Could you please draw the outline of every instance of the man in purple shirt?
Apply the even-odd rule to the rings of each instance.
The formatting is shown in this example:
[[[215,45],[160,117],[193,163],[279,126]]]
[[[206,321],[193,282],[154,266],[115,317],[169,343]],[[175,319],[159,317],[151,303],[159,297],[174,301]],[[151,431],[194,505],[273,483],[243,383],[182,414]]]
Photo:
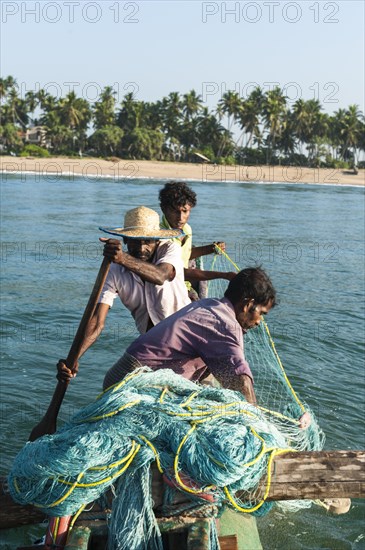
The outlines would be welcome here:
[[[138,338],[129,346],[126,352],[106,374],[103,385],[104,389],[119,381],[136,368],[146,365],[153,370],[168,368],[188,379],[199,382],[212,373],[223,387],[239,391],[252,403],[256,402],[251,370],[244,356],[243,345],[243,335],[250,329],[260,324],[262,315],[267,314],[276,303],[276,292],[267,274],[260,268],[247,268],[238,273],[231,281],[222,299],[204,299],[186,306],[159,323],[149,331]],[[72,377],[72,373],[61,361],[58,366],[58,379],[67,381]]]
[[[276,304],[276,292],[267,274],[260,268],[247,268],[238,273],[230,282],[224,297],[220,299],[204,299],[188,305],[159,323],[149,331],[138,338],[129,346],[126,352],[106,374],[103,385],[104,389],[121,380],[135,369],[145,365],[154,370],[168,368],[188,379],[201,382],[211,372],[223,387],[241,392],[250,403],[257,403],[253,385],[253,377],[249,366],[244,356],[243,345],[243,336],[250,329],[260,324],[261,317],[269,312]],[[58,363],[58,379],[64,381],[69,381],[74,375],[63,362]],[[312,422],[307,411],[299,419],[301,428],[305,428]]]
[[[190,304],[159,323],[148,332],[134,341],[121,358],[107,373],[104,380],[104,389],[119,381],[127,374],[136,368],[145,365],[154,370],[168,368],[188,379],[199,382],[211,373],[226,388],[240,391],[252,404],[256,401],[253,385],[253,377],[249,366],[244,356],[243,345],[243,336],[249,329],[259,325],[262,315],[266,314],[276,303],[276,292],[267,274],[261,268],[248,268],[243,270],[230,281],[224,299],[205,299]]]

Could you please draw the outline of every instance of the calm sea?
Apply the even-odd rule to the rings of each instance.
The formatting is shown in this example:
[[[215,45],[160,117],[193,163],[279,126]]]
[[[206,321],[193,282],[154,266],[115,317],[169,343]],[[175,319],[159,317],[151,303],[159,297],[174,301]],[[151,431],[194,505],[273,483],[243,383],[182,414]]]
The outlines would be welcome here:
[[[280,298],[280,304],[267,319],[279,353],[294,387],[302,398],[315,410],[326,436],[326,449],[364,449],[364,439],[364,190],[360,188],[310,185],[192,182],[192,186],[198,195],[198,203],[191,216],[195,245],[225,239],[229,254],[240,267],[260,264],[270,273]],[[15,455],[24,444],[34,424],[42,417],[55,386],[56,361],[67,354],[101,262],[100,226],[121,226],[125,210],[141,205],[158,209],[158,193],[163,181],[44,177],[29,174],[25,176],[2,176],[1,192],[2,216],[1,439],[1,474],[6,474]],[[292,514],[271,513],[257,521],[264,549],[365,549],[364,521],[364,501],[354,500],[348,515],[334,517],[318,507]],[[61,414],[62,422],[99,392],[105,372],[137,334],[126,311],[118,302],[109,314],[106,328],[101,338],[82,360],[78,377],[69,388]],[[11,541],[5,533],[0,535],[1,549],[32,542],[37,531],[33,526]]]

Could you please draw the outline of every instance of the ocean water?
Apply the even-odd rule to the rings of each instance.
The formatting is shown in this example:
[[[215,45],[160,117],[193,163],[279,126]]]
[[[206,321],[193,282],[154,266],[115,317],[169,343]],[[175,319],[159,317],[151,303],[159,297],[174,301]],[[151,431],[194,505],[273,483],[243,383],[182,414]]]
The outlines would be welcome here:
[[[364,449],[365,386],[364,381],[364,280],[364,189],[353,187],[279,184],[190,182],[199,197],[190,219],[196,245],[225,240],[228,253],[239,266],[262,265],[269,273],[277,289],[280,305],[268,315],[267,320],[278,351],[294,388],[316,413],[326,436],[326,449]],[[15,176],[3,174],[1,185],[2,262],[1,339],[1,474],[6,475],[16,454],[25,443],[32,428],[44,414],[56,384],[56,363],[59,358],[66,357],[101,262],[100,226],[121,226],[125,210],[141,205],[158,209],[158,192],[164,182],[144,179],[123,180],[64,177]],[[276,510],[257,521],[264,550],[324,549],[339,550],[364,548],[364,500],[354,500],[350,512],[342,516],[331,516],[320,506],[288,515]],[[79,374],[69,388],[59,417],[61,423],[99,392],[105,372],[137,335],[129,313],[117,302],[110,313],[102,337],[81,360]],[[38,529],[31,527],[15,535],[0,534],[0,550],[32,542]]]

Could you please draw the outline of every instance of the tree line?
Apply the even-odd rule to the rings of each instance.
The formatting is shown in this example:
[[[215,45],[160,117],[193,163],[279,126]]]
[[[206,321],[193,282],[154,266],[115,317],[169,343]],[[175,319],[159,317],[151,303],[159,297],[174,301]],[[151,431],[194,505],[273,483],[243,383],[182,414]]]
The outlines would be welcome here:
[[[193,90],[184,94],[173,92],[155,103],[139,100],[128,92],[119,105],[112,87],[106,86],[93,104],[71,91],[65,97],[57,98],[43,90],[26,92],[24,98],[19,96],[16,80],[10,76],[0,79],[0,145],[2,153],[53,155],[69,155],[87,154],[91,156],[173,161],[192,161],[196,152],[219,164],[276,164],[318,167],[346,167],[359,165],[359,155],[365,151],[365,118],[357,105],[351,105],[346,109],[341,108],[332,114],[325,113],[319,99],[299,99],[292,105],[279,87],[265,92],[258,86],[245,99],[234,91],[228,91],[223,94],[215,109],[211,110],[203,104],[202,97]],[[41,126],[44,130],[45,147],[26,144],[26,131],[35,126]]]

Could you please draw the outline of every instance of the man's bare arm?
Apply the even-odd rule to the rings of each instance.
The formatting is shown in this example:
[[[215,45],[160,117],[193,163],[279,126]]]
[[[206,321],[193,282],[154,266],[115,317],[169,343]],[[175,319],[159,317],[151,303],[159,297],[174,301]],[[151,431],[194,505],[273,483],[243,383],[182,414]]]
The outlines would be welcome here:
[[[175,269],[173,265],[168,263],[161,263],[157,265],[136,258],[125,252],[123,252],[121,242],[115,239],[108,239],[107,241],[103,240],[105,243],[103,255],[110,259],[114,263],[121,265],[140,276],[142,280],[158,285],[162,285],[166,281],[172,281],[175,277]]]
[[[236,276],[237,272],[223,272],[206,270],[192,269],[186,268],[188,269],[184,269],[184,276],[185,280],[191,281],[204,281],[208,280],[221,279],[232,280]]]
[[[103,303],[99,303],[96,307],[95,312],[93,316],[88,324],[86,328],[85,335],[82,342],[79,358],[86,352],[93,343],[97,340],[105,326],[105,321],[110,308],[108,304]]]
[[[133,257],[128,254],[123,252],[123,255],[120,262],[116,262],[140,276],[142,280],[158,285],[162,285],[166,281],[172,281],[175,277],[175,269],[173,265],[168,263],[162,263],[155,265],[138,259]]]
[[[211,254],[216,253],[218,249],[216,247],[217,244],[221,250],[225,251],[226,246],[224,242],[214,242],[214,243],[206,245],[199,246],[197,247],[193,246],[191,252],[190,258],[191,260],[196,258],[199,257]]]
[[[238,391],[243,394],[247,401],[252,404],[257,404],[257,400],[255,394],[251,377],[247,375],[233,375],[229,376],[227,375],[214,372],[214,375],[223,387],[229,389],[233,390]]]
[[[100,335],[105,325],[105,320],[109,310],[109,305],[100,303],[96,307],[95,312],[87,326],[85,332],[81,345],[81,347],[78,360],[97,339]],[[62,381],[67,381],[76,376],[78,368],[78,363],[76,363],[76,368],[73,372],[67,365],[65,360],[60,360],[57,366],[58,373],[57,378]]]

